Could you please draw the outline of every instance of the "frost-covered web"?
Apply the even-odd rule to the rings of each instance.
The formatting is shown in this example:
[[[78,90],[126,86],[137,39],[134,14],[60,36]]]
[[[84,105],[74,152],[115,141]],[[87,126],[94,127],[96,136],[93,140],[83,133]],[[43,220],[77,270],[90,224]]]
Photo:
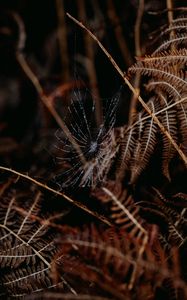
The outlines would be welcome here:
[[[116,112],[121,92],[121,90],[111,99],[106,102],[103,117],[103,123],[98,127],[96,126],[95,115],[95,105],[93,100],[89,99],[89,95],[88,91],[78,89],[73,91],[71,102],[66,119],[66,123],[73,138],[78,144],[82,154],[76,152],[76,150],[69,140],[67,136],[64,135],[63,131],[59,130],[55,133],[58,140],[58,148],[59,154],[56,161],[62,166],[62,173],[57,178],[57,180],[62,187],[77,186],[75,185],[84,186],[94,186],[105,181],[111,166],[113,157],[115,156],[117,149],[115,142],[114,129],[116,118]],[[80,156],[84,156],[84,163]]]

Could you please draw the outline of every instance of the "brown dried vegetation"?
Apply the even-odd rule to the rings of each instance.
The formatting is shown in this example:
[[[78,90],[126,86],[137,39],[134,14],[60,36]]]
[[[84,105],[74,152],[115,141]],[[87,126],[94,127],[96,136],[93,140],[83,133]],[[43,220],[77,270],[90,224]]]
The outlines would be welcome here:
[[[11,44],[9,56],[15,64],[11,72],[5,63],[4,70],[0,76],[5,82],[0,91],[1,136],[0,159],[0,295],[1,299],[73,299],[90,300],[129,299],[146,300],[157,299],[180,300],[187,299],[187,267],[186,263],[187,245],[186,241],[187,227],[186,155],[187,149],[187,85],[186,76],[187,54],[186,46],[187,26],[186,9],[169,0],[155,8],[155,2],[151,1],[151,6],[143,1],[131,1],[127,4],[106,0],[102,6],[98,1],[89,1],[89,8],[84,0],[76,0],[79,21],[70,15],[67,19],[65,13],[71,7],[70,2],[56,0],[58,27],[47,42],[55,48],[44,48],[47,59],[45,66],[27,50],[25,20],[12,8],[2,16],[0,31],[2,42],[0,53],[7,59],[2,45]],[[103,67],[97,65],[97,58],[104,61],[104,53],[107,57],[106,67],[111,62],[114,68],[131,90],[132,97],[126,87],[122,88],[108,101],[100,99],[104,89],[100,84],[99,72],[107,73]],[[82,44],[76,58],[77,62],[82,68],[88,87],[95,99],[90,99],[87,89],[81,80],[71,79],[72,54],[70,50],[73,26],[72,20],[79,25]],[[118,44],[113,56],[119,55],[126,73],[124,73],[104,46],[107,39]],[[152,44],[145,37],[153,31],[150,24],[150,15],[155,17],[154,26],[162,25],[161,32],[153,32],[154,40]],[[134,34],[125,31],[126,21]],[[123,7],[126,11],[123,18],[121,12]],[[104,80],[110,80],[110,71]],[[99,55],[97,45],[103,50]],[[130,10],[135,14],[129,18]],[[76,12],[74,3],[71,10]],[[26,100],[22,98],[25,90]],[[118,106],[124,113],[120,114]]]

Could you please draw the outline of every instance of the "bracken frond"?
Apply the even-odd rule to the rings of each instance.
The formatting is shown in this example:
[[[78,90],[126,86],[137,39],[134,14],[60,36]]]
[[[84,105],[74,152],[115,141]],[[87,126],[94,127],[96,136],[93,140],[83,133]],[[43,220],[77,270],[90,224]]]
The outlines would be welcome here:
[[[10,180],[8,184],[6,183],[1,186],[0,217],[0,259],[1,277],[0,275],[2,296],[20,299],[31,293],[36,293],[46,289],[58,287],[61,288],[65,285],[69,286],[67,282],[61,276],[60,281],[54,284],[50,274],[51,274],[51,262],[58,250],[57,246],[55,244],[55,237],[57,234],[47,227],[48,221],[50,217],[43,220],[43,223],[38,222],[37,218],[41,213],[42,197],[42,193],[36,189],[22,190],[19,194],[19,189],[17,185]],[[53,215],[53,219],[55,219],[55,215]]]

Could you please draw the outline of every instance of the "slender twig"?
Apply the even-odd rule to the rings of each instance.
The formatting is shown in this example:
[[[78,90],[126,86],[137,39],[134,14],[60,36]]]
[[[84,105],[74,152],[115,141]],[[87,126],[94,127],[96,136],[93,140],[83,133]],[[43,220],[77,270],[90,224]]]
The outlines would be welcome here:
[[[47,108],[56,121],[59,126],[63,131],[64,133],[68,138],[70,142],[75,149],[79,155],[80,159],[83,164],[87,163],[86,162],[79,145],[73,137],[71,133],[66,125],[60,116],[57,112],[52,104],[50,97],[46,96],[40,83],[37,77],[33,72],[26,61],[24,56],[22,52],[17,52],[16,57],[22,69],[33,84],[37,91],[40,98],[43,103]]]
[[[110,226],[111,226],[111,224],[106,218],[91,210],[81,203],[72,199],[68,196],[63,193],[56,190],[39,181],[36,180],[28,175],[22,173],[13,169],[7,167],[1,166],[0,165],[0,170],[8,172],[14,174],[31,182],[42,188],[43,188],[54,194],[62,197],[70,203],[91,215],[95,217],[104,223]]]
[[[58,28],[57,32],[58,34],[58,38],[60,50],[60,55],[62,66],[62,79],[66,82],[68,81],[70,77],[69,70],[68,48],[67,39],[67,29],[65,20],[64,5],[64,1],[62,0],[56,0],[56,9],[58,20]]]
[[[95,104],[95,111],[96,123],[98,127],[102,124],[102,118],[103,120],[102,113],[102,108],[98,86],[97,77],[94,61],[95,61],[95,57],[93,41],[88,35],[84,35],[84,43],[86,54],[86,60],[85,58],[87,72],[88,74],[92,95],[94,96]],[[78,2],[77,0],[79,18],[85,23],[87,22],[87,19],[84,0],[79,0]]]
[[[182,98],[179,100],[171,104],[164,108],[163,108],[157,112],[155,112],[155,116],[157,116],[166,111],[167,111],[172,108],[183,102],[187,100],[187,97],[183,97],[185,98]],[[141,122],[151,118],[152,116],[150,115],[148,115],[135,122],[130,126],[128,126],[125,132],[125,133],[129,131]]]
[[[22,52],[25,46],[26,37],[25,28],[24,24],[20,16],[16,13],[12,13],[12,16],[16,23],[18,27],[19,34],[16,47],[18,49],[16,50]]]
[[[135,54],[137,58],[142,56],[141,38],[141,34],[140,34],[142,19],[144,11],[144,0],[139,0],[139,4],[137,14],[134,31],[135,41]],[[138,100],[134,93],[133,94],[130,103],[129,113],[129,117],[128,124],[131,125],[132,125],[133,120],[133,116],[136,112],[137,100]],[[134,82],[134,88],[136,89],[138,96],[140,93],[140,83],[141,77],[140,73],[138,73],[135,75]]]
[[[168,20],[170,27],[171,27],[173,20],[173,0],[166,0],[166,3],[168,11]],[[175,32],[176,31],[172,30],[170,31],[170,35],[169,35],[171,40],[175,38]],[[173,42],[171,45],[171,50],[174,51],[175,51],[176,48]],[[178,70],[178,65],[174,65],[174,69],[176,73]]]
[[[141,42],[141,36],[140,34],[142,19],[144,11],[144,0],[139,0],[139,4],[137,12],[137,16],[135,24],[134,32],[135,38],[135,50],[136,56],[140,57],[142,55]]]
[[[173,9],[172,11],[173,7],[173,0],[166,0],[167,2],[166,1],[168,12],[168,20],[170,27],[173,21]],[[175,37],[175,33],[174,30],[171,30],[170,35],[170,39],[172,39]],[[171,50],[175,50],[175,45],[173,44],[172,43]],[[177,72],[177,65],[175,68]]]
[[[163,125],[155,115],[150,109],[144,101],[141,96],[137,94],[137,92],[130,82],[129,81],[122,70],[120,68],[116,62],[110,54],[105,48],[102,44],[97,38],[89,29],[85,27],[85,25],[80,22],[68,13],[67,12],[67,16],[79,26],[85,30],[96,42],[101,49],[108,58],[118,73],[122,78],[129,88],[136,96],[143,107],[147,112],[152,117],[154,121],[159,127],[165,136],[166,135],[169,140],[173,146],[179,154],[182,159],[187,166],[187,158],[184,153],[179,147],[177,144]]]
[[[17,14],[13,14],[13,17],[16,22],[18,27],[19,33],[17,44],[16,58],[22,69],[34,86],[40,98],[44,105],[48,110],[54,118],[59,126],[63,131],[76,151],[79,156],[82,163],[85,164],[86,162],[79,145],[73,137],[71,133],[66,125],[60,116],[55,109],[52,102],[50,97],[46,96],[42,86],[41,85],[39,81],[39,80],[30,67],[27,62],[24,56],[23,52],[25,45],[26,36],[24,24],[21,18]]]
[[[118,16],[115,10],[115,6],[114,5],[113,0],[108,0],[108,16],[111,21],[113,26],[114,26],[114,31],[116,36],[116,40],[118,44],[125,63],[128,68],[131,64],[132,66],[133,60],[131,54],[129,50],[123,33],[122,28],[120,25],[120,21]]]
[[[173,20],[173,5],[172,0],[167,0],[167,4],[168,14],[168,20],[170,26]]]

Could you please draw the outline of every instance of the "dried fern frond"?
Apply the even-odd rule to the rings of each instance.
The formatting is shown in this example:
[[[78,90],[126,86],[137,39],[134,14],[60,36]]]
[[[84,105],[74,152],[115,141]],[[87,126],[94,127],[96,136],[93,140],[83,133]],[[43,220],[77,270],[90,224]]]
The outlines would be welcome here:
[[[144,61],[146,62],[139,62],[129,69],[129,73],[140,73],[141,75],[145,75],[155,79],[158,80],[158,79],[167,83],[169,83],[173,85],[177,90],[181,90],[186,91],[187,87],[187,83],[185,80],[185,76],[184,72],[181,71],[183,70],[177,71],[175,70],[174,66],[167,66],[163,65],[163,66],[158,62]]]
[[[177,125],[176,114],[177,112],[175,108],[172,108],[165,111],[161,114],[163,124],[166,129],[170,134],[173,139],[177,142],[178,142],[177,133]],[[169,140],[165,138],[165,137],[162,133],[162,141],[163,143],[162,148],[163,146],[162,155],[162,167],[163,173],[170,181],[169,163],[176,153]],[[158,95],[160,96],[161,107],[166,108],[168,107],[168,101],[167,96],[165,96],[163,92],[162,94]]]
[[[140,244],[132,238],[123,230],[111,229],[104,231],[99,230],[94,227],[88,228],[88,227],[68,235],[60,241],[63,251],[63,255],[66,253],[60,266],[56,266],[56,271],[60,272],[65,271],[74,281],[81,280],[83,286],[85,282],[95,284],[96,296],[102,296],[107,293],[109,299],[131,299],[133,295],[133,299],[149,299],[150,295],[153,297],[157,289],[161,288],[166,280],[170,280],[176,290],[180,287],[184,298],[186,291],[184,282],[180,278],[180,273],[174,272],[175,263],[172,263],[172,258],[169,265],[167,258],[156,236],[152,245],[148,244],[145,250],[144,256],[140,258],[139,254],[140,248]],[[145,290],[149,291],[149,295],[145,294]]]
[[[87,294],[79,294],[75,296],[75,295],[68,293],[67,294],[58,292],[47,292],[45,293],[39,293],[39,295],[32,295],[28,297],[27,296],[27,300],[46,300],[44,299],[53,300],[51,299],[58,300],[94,300],[111,300],[111,298],[99,296]]]
[[[130,167],[130,163],[133,151],[136,146],[136,132],[134,127],[133,129],[133,127],[128,130],[125,129],[127,129],[126,127],[122,127],[121,129],[120,127],[116,133],[116,139],[118,142],[119,146],[119,150],[117,154],[116,173],[116,177],[120,179],[123,179],[125,173]]]
[[[127,290],[127,300],[128,298],[128,289],[127,285],[131,278],[134,263],[132,257],[136,255],[136,250],[138,253],[139,245],[137,245],[137,249],[132,247],[131,251],[129,241],[125,240],[123,234],[119,235],[112,229],[103,232],[99,232],[93,226],[90,229],[86,228],[81,232],[74,233],[74,235],[67,235],[67,238],[62,240],[63,249],[68,253],[68,259],[63,260],[63,268],[66,272],[70,272],[75,275],[81,276],[83,280],[95,282],[99,286],[107,291],[117,298],[122,299],[124,291]],[[73,252],[78,254],[76,261],[77,267],[72,269],[71,267],[75,262],[74,256],[72,256]]]
[[[146,167],[155,148],[155,146],[157,142],[157,127],[152,118],[151,120],[145,121],[143,126],[141,124],[139,125],[143,127],[143,129],[141,129],[141,135],[139,139],[139,142],[140,146],[138,150],[138,157],[131,158],[135,161],[133,162],[131,169],[131,182],[134,182],[143,169]],[[148,104],[153,114],[155,114],[158,110],[156,101],[152,100],[150,100]]]
[[[119,227],[125,229],[127,233],[133,237],[131,238],[137,239],[141,244],[141,239],[147,238],[147,233],[144,227],[144,222],[140,215],[138,206],[134,202],[133,198],[131,194],[129,194],[127,190],[123,190],[121,182],[112,181],[108,181],[106,185],[101,188],[96,188],[92,193],[97,199],[109,207],[110,213],[110,217],[114,224]]]
[[[129,74],[138,73],[147,77],[149,82],[146,85],[146,91],[156,94],[155,95],[152,102],[154,106],[159,102],[159,108],[153,111],[153,108],[151,111],[159,117],[164,127],[176,143],[181,143],[185,152],[186,152],[187,137],[187,118],[186,113],[187,99],[186,101],[187,90],[186,73],[185,71],[187,63],[186,48],[185,49],[187,33],[185,28],[186,22],[186,18],[182,21],[174,20],[170,27],[163,34],[164,40],[168,35],[168,41],[165,42],[152,53],[154,54],[139,59],[135,65],[129,68]],[[152,134],[150,131],[150,139],[147,140],[147,159],[141,161],[141,155],[135,157],[139,164],[139,167],[135,164],[130,165],[131,177],[131,182],[134,182],[149,161],[155,145],[162,138],[162,162],[163,174],[170,180],[169,164],[175,153],[173,147],[166,136],[160,133],[155,123],[154,125],[155,130]],[[150,130],[153,121],[151,117],[143,120],[143,127],[141,122],[139,122],[137,117],[134,122],[134,128],[141,126],[142,135],[137,142],[138,151],[134,151],[139,154],[139,149],[143,142],[142,139],[145,126],[145,122],[147,122]],[[176,37],[171,36],[171,30]],[[184,101],[179,101],[184,98]]]
[[[1,274],[0,278],[1,282],[1,288],[4,296],[20,299],[31,293],[35,293],[46,289],[66,286],[70,288],[71,292],[74,292],[63,277],[54,285],[51,275],[51,262],[58,250],[54,240],[57,233],[56,233],[48,227],[48,217],[43,218],[46,222],[41,223],[37,221],[37,217],[41,214],[41,206],[43,202],[42,197],[42,193],[36,189],[31,189],[19,191],[19,187],[15,184],[12,183],[8,185],[6,183],[1,186],[0,217],[0,260]]]
[[[143,212],[149,213],[149,219],[152,215],[152,219],[162,228],[166,228],[161,232],[163,242],[165,239],[165,244],[170,248],[175,245],[175,246],[180,247],[186,242],[187,218],[187,202],[183,201],[180,201],[180,195],[177,197],[165,198],[157,189],[153,189],[156,193],[152,201],[148,200],[149,201],[141,201],[140,204],[142,207]]]

